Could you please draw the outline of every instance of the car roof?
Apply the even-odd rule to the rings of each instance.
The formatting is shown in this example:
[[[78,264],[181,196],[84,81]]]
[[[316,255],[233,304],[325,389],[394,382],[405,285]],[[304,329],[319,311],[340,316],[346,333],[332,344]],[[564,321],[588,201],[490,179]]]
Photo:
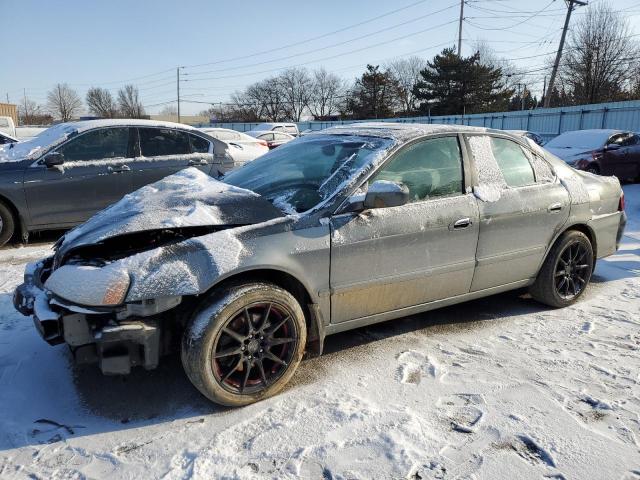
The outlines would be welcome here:
[[[332,127],[319,131],[313,134],[335,134],[363,136],[372,136],[386,138],[391,138],[403,142],[418,138],[426,135],[444,133],[485,133],[510,134],[506,131],[486,128],[462,125],[438,124],[410,123],[378,122],[358,122],[350,124]]]
[[[606,135],[604,134],[612,135],[618,133],[634,133],[628,130],[614,129],[584,129],[582,130],[574,130],[562,132],[560,135],[567,134],[583,133],[586,135],[594,135],[592,134],[601,135]]]
[[[149,127],[176,128],[197,131],[197,129],[188,125],[172,122],[161,121],[141,119],[96,119],[94,120],[86,120],[74,122],[67,122],[66,125],[68,125],[74,129],[79,133],[91,129],[103,127],[128,126]]]

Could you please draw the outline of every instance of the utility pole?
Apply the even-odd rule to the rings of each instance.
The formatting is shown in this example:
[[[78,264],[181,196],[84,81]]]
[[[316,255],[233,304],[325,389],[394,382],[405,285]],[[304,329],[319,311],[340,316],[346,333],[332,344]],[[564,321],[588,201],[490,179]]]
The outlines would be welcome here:
[[[527,88],[526,84],[524,84],[524,88],[521,97],[521,111],[525,109],[525,94],[527,90]]]
[[[181,123],[180,106],[180,67],[176,67],[177,79],[177,111],[178,123]]]
[[[562,54],[566,35],[570,20],[571,14],[574,8],[574,4],[580,6],[588,5],[586,1],[578,0],[565,0],[567,3],[567,12],[558,50],[551,75],[548,87],[545,94],[544,107],[548,108],[550,104],[550,99]]]
[[[462,31],[463,19],[464,8],[464,4],[465,0],[461,0],[460,3],[460,12],[459,23],[458,38],[457,53],[459,57],[461,54]]]

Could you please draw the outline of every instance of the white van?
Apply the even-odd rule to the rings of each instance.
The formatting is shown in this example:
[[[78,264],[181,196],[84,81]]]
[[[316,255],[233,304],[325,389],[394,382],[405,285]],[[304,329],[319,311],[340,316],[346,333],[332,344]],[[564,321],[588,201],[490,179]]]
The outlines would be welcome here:
[[[299,136],[299,132],[297,124],[292,123],[275,122],[277,123],[264,123],[257,126],[253,128],[253,131],[270,131],[287,133],[296,137]]]

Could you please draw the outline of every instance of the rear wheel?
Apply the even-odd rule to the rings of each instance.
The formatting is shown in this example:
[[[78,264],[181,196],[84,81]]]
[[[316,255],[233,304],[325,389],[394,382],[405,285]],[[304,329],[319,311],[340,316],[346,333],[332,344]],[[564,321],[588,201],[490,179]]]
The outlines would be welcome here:
[[[554,307],[564,307],[572,304],[583,294],[590,280],[593,269],[594,256],[592,246],[587,236],[582,232],[571,230],[564,233],[554,244],[539,273],[534,284],[530,287],[530,292],[534,299]]]
[[[228,288],[214,294],[195,313],[183,337],[182,348],[182,363],[189,379],[208,399],[220,404],[230,406],[243,406],[273,395],[279,392],[291,378],[302,358],[306,341],[306,322],[301,306],[290,293],[274,285],[266,283],[252,283]]]
[[[15,220],[11,211],[4,203],[0,202],[0,246],[5,245],[12,237],[15,231]]]
[[[593,174],[599,175],[600,173],[600,169],[598,165],[596,164],[591,164],[584,170],[586,171]]]

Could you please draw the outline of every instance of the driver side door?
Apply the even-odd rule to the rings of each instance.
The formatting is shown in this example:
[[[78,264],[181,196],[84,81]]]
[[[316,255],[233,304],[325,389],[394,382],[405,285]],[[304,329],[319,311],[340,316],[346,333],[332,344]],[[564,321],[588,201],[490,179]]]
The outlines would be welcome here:
[[[376,316],[389,312],[419,305],[469,292],[475,267],[475,256],[478,237],[478,209],[473,195],[466,192],[463,158],[458,136],[453,135],[422,140],[409,145],[392,157],[369,181],[385,180],[405,184],[410,190],[410,202],[401,206],[338,214],[331,217],[331,322],[336,323]]]

